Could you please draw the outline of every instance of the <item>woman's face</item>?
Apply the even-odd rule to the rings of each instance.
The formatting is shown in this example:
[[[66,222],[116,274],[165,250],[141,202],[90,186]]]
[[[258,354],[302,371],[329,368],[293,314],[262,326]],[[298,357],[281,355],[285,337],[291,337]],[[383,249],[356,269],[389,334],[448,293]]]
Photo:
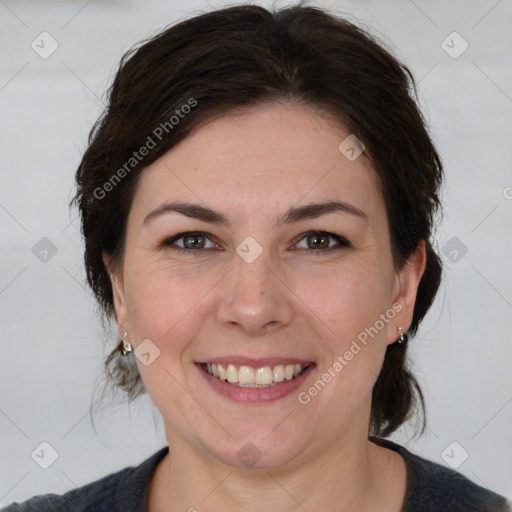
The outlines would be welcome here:
[[[339,147],[350,133],[325,121],[317,111],[295,104],[274,104],[213,120],[143,171],[128,219],[124,262],[113,277],[119,331],[134,345],[140,372],[148,393],[163,417],[169,444],[206,458],[240,466],[272,467],[294,465],[367,436],[372,389],[381,367],[386,347],[398,338],[398,326],[409,328],[417,286],[425,265],[423,244],[400,273],[394,271],[384,202],[378,191],[374,171],[349,140]],[[291,379],[290,365],[307,370]],[[208,370],[223,377],[219,363],[227,373],[227,381],[208,374]],[[261,382],[260,387],[232,382],[236,380]],[[189,204],[181,213],[172,206],[178,203]],[[342,205],[328,209],[322,206],[328,202]]]

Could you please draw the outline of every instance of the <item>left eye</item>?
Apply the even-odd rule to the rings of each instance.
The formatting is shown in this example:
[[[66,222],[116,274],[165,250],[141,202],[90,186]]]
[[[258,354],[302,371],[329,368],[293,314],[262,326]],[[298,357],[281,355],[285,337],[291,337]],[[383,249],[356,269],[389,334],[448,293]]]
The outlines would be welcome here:
[[[338,235],[331,233],[320,231],[311,231],[301,236],[300,240],[305,240],[308,247],[299,247],[302,249],[318,251],[319,249],[323,252],[350,246],[350,243],[344,238]],[[334,239],[337,243],[337,245],[329,247],[329,239]]]

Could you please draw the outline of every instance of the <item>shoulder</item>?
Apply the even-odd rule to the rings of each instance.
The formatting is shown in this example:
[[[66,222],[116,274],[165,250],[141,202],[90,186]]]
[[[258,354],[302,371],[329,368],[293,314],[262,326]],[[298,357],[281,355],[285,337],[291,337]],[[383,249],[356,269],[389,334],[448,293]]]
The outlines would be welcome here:
[[[121,471],[112,474],[79,488],[70,491],[62,495],[52,494],[38,495],[20,503],[13,503],[6,508],[1,512],[34,512],[56,510],[62,511],[75,510],[114,510],[113,505],[114,498],[120,482],[124,477],[130,473],[130,468],[126,468]]]
[[[512,512],[512,508],[505,498],[477,484],[461,474],[442,465],[413,454],[403,447],[386,439],[376,438],[371,438],[372,442],[397,452],[402,456],[406,464],[408,481],[404,512]]]
[[[82,487],[70,491],[62,495],[52,494],[38,495],[21,503],[15,502],[0,511],[2,512],[38,512],[59,510],[59,512],[108,512],[122,511],[127,512],[138,512],[144,509],[145,494],[150,477],[159,462],[168,452],[168,446],[160,450],[138,466],[134,467],[128,467],[99,479]]]

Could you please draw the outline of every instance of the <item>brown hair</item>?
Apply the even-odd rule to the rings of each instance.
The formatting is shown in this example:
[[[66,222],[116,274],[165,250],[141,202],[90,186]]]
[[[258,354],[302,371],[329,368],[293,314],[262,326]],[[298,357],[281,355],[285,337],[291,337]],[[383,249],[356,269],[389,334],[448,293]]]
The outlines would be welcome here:
[[[92,128],[87,149],[76,173],[77,192],[72,202],[79,207],[85,244],[85,265],[88,281],[106,318],[115,315],[111,283],[102,259],[103,252],[109,255],[115,265],[122,261],[127,219],[138,178],[145,167],[163,155],[205,122],[227,114],[235,109],[283,100],[296,101],[329,113],[340,121],[366,145],[365,153],[376,171],[388,218],[393,259],[396,269],[400,269],[422,240],[426,241],[427,264],[419,286],[409,335],[415,335],[439,288],[442,274],[441,259],[433,249],[430,238],[440,204],[439,193],[443,175],[442,165],[417,104],[414,80],[409,70],[386,50],[383,43],[347,20],[330,14],[318,8],[300,5],[271,12],[259,6],[241,5],[199,15],[170,27],[124,54],[108,95],[108,106]],[[382,369],[373,390],[370,431],[374,435],[387,436],[400,426],[419,402],[424,414],[424,400],[416,380],[409,370],[406,359],[407,343],[388,345]],[[115,350],[106,359],[107,374],[133,399],[145,390],[135,366]],[[133,156],[141,147],[150,145],[149,138],[155,145],[140,161]]]

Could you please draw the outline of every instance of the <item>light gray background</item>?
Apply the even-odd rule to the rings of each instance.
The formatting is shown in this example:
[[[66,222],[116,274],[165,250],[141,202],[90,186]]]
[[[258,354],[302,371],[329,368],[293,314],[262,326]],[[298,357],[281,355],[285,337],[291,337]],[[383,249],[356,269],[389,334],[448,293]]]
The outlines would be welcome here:
[[[92,297],[85,287],[77,212],[68,212],[68,202],[72,195],[74,174],[89,131],[103,106],[101,100],[122,55],[133,44],[180,18],[227,4],[215,1],[29,1],[0,0],[0,173],[1,264],[0,269],[1,356],[0,361],[0,506],[41,493],[62,493],[128,465],[137,464],[166,443],[156,412],[147,399],[129,408],[124,404],[97,417],[96,434],[89,420],[91,394],[102,378],[101,360],[106,350]],[[445,218],[437,234],[441,251],[454,236],[468,251],[442,255],[446,265],[446,279],[433,309],[410,347],[416,373],[426,395],[429,430],[421,439],[410,439],[410,430],[404,428],[393,438],[418,454],[443,464],[461,462],[465,450],[470,455],[457,469],[474,481],[512,498],[512,384],[510,365],[512,358],[512,271],[511,267],[512,199],[511,145],[512,135],[512,1],[357,0],[314,4],[349,13],[385,38],[415,74],[428,121],[446,166]],[[48,59],[42,59],[30,46],[43,30],[49,32],[60,46]],[[57,451],[58,457],[48,469],[42,469],[30,455],[45,440]],[[440,45],[455,30],[470,44],[467,50],[455,60]],[[33,246],[44,236],[57,246],[57,253],[44,264],[32,253]],[[446,41],[458,51],[464,42],[453,35]]]

